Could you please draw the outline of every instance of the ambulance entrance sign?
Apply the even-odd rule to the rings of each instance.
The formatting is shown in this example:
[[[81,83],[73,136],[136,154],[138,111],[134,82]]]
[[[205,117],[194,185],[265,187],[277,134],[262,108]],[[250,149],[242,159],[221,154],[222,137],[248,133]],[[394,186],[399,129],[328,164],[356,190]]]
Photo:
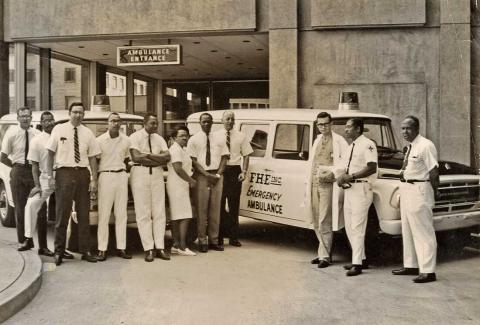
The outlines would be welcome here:
[[[164,65],[175,65],[180,64],[180,52],[181,50],[180,45],[154,45],[150,46],[135,46],[117,47],[117,66]]]

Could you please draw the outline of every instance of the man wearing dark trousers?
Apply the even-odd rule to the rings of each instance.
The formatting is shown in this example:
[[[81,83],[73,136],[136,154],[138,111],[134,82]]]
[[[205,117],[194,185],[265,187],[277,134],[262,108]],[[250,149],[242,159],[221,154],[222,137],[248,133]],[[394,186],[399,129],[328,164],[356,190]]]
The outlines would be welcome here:
[[[17,110],[17,118],[19,125],[10,127],[7,131],[2,142],[2,147],[0,157],[0,161],[4,164],[12,168],[10,174],[10,181],[13,199],[15,207],[15,216],[18,242],[23,245],[19,248],[26,246],[33,247],[33,240],[30,238],[26,244],[26,239],[24,235],[25,206],[30,192],[34,185],[32,170],[27,158],[30,142],[38,132],[30,126],[32,117],[30,108],[26,107],[22,107]],[[46,233],[46,223],[40,223],[39,228],[40,234]]]
[[[233,111],[225,111],[222,117],[222,121],[224,128],[217,131],[214,133],[224,140],[230,152],[230,157],[225,168],[223,176],[223,189],[221,203],[221,215],[219,239],[219,244],[223,246],[223,240],[224,236],[229,236],[229,245],[239,247],[242,245],[238,239],[239,217],[239,207],[242,184],[245,178],[249,163],[249,156],[253,151],[247,137],[241,132],[233,129],[235,122],[235,116]]]
[[[90,200],[89,192],[97,192],[97,163],[96,156],[101,153],[100,147],[92,131],[81,124],[85,110],[83,103],[77,102],[71,104],[69,108],[70,121],[56,126],[53,130],[50,138],[46,146],[49,151],[47,169],[48,176],[52,186],[56,187],[56,209],[55,242],[55,265],[61,265],[65,249],[67,228],[72,208],[72,204],[74,200],[77,213],[79,238],[79,250],[82,254],[82,259],[92,263],[98,261],[90,252],[89,214]],[[53,168],[55,160],[56,174],[53,179]],[[90,165],[91,173],[88,168]]]

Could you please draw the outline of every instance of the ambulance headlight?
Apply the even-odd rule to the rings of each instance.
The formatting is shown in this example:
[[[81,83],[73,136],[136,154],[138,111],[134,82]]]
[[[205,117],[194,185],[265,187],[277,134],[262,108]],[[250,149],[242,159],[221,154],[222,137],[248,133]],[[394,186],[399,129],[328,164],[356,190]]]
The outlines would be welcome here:
[[[392,193],[390,199],[390,204],[393,208],[398,209],[400,208],[400,193],[399,188],[396,188]]]

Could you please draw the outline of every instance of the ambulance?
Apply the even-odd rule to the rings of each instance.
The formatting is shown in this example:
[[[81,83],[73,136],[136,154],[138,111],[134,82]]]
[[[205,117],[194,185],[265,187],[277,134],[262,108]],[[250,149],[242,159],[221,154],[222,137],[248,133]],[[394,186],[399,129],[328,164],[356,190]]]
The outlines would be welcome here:
[[[319,132],[315,125],[316,117],[320,110],[314,109],[243,109],[235,111],[235,128],[247,135],[254,151],[250,158],[250,163],[246,179],[243,183],[240,206],[240,215],[246,217],[299,227],[312,229],[312,172],[313,160],[312,145]],[[404,157],[392,129],[391,120],[388,116],[352,110],[326,110],[332,117],[332,131],[344,136],[344,126],[349,118],[361,118],[364,122],[365,128],[364,135],[376,142],[378,150],[378,179],[373,186],[374,196],[373,203],[370,209],[368,227],[373,228],[375,232],[396,235],[401,234],[401,225],[399,205],[399,174]],[[439,166],[440,176],[440,193],[436,200],[434,210],[434,226],[437,231],[464,228],[480,224],[479,176],[474,168],[452,162],[441,161]],[[340,188],[334,184],[333,226],[334,230],[340,230],[343,226],[343,194]],[[187,121],[188,127],[192,134],[200,131],[199,118],[202,112],[189,115]],[[221,120],[224,111],[208,111],[213,117],[212,131],[223,127]]]

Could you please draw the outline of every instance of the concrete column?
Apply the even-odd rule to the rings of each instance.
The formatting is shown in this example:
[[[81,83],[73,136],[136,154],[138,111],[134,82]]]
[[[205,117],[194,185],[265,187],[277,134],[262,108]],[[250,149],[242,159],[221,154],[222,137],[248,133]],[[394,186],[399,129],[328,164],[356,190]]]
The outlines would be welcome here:
[[[134,107],[135,103],[134,84],[134,73],[132,72],[127,72],[126,77],[126,103],[127,113],[133,114],[135,110]]]
[[[0,41],[0,117],[9,113],[9,44],[2,41]]]
[[[298,107],[298,43],[297,0],[277,0],[269,2],[269,95],[270,107],[275,108],[294,108]]]
[[[25,76],[26,70],[26,48],[25,43],[15,43],[14,53],[15,59],[15,109],[20,107],[25,106],[26,102],[26,74]]]
[[[50,102],[51,94],[51,83],[50,76],[51,64],[50,60],[51,56],[51,49],[46,49],[40,48],[40,54],[39,52],[40,58],[40,110],[51,110],[51,100]]]
[[[459,0],[455,1],[441,0],[440,34],[439,38],[440,50],[439,59],[440,101],[439,114],[440,118],[439,133],[439,152],[441,159],[451,160],[469,165],[471,164],[471,153],[472,149],[470,120],[471,116],[470,99],[471,44],[470,25],[470,0]]]
[[[164,129],[163,120],[163,81],[161,80],[157,80],[153,83],[155,84],[154,89],[155,87],[154,98],[154,105],[155,109],[154,113],[157,115],[159,123],[159,131],[158,129],[159,134],[163,136]]]

